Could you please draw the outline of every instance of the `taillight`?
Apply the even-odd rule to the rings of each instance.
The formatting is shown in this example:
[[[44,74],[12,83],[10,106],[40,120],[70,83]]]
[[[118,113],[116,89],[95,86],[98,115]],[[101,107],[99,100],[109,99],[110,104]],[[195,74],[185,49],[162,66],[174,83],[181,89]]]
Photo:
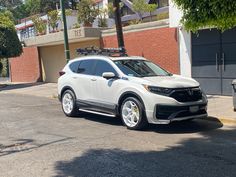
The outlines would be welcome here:
[[[65,72],[64,71],[60,71],[59,74],[61,76],[65,74]]]

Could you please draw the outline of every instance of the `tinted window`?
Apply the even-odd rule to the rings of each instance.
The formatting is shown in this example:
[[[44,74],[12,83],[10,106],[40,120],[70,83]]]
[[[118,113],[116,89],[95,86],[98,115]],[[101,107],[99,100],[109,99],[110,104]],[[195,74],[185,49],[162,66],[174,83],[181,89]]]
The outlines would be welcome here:
[[[81,61],[81,62],[79,66],[78,73],[82,74],[86,74],[91,75],[93,74],[94,64],[95,64],[95,60],[85,60]]]
[[[72,72],[77,73],[80,62],[81,61],[76,61],[72,63],[69,65],[69,69],[70,68]]]
[[[144,77],[161,76],[168,76],[172,74],[168,72],[163,69],[157,65],[149,61],[141,60],[119,60],[121,61],[116,61],[114,62],[119,68],[123,73],[129,76],[140,77]]]
[[[105,72],[113,72],[114,74],[118,74],[117,73],[113,67],[108,63],[105,61],[101,60],[97,60],[96,67],[95,72],[96,70],[95,74],[98,76],[103,76],[101,75]]]

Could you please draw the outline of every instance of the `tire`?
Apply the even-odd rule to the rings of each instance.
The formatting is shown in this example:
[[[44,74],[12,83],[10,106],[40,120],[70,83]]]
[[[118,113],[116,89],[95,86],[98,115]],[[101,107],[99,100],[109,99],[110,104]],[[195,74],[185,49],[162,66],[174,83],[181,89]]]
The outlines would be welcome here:
[[[129,129],[134,130],[140,130],[146,127],[148,123],[147,120],[143,104],[137,99],[133,97],[128,97],[123,101],[120,109],[120,113],[123,124]]]
[[[70,90],[66,90],[63,94],[62,97],[61,106],[62,104],[62,109],[65,115],[69,117],[75,117],[78,113],[78,106],[76,104],[76,98],[74,93]]]

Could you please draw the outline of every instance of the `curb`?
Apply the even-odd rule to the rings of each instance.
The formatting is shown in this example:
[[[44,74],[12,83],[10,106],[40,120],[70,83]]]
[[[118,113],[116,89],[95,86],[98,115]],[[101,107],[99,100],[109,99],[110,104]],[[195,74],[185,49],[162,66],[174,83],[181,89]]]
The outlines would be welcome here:
[[[7,84],[0,84],[0,88],[3,88],[7,86]]]
[[[222,125],[232,126],[236,126],[236,117],[235,119],[231,118],[221,117],[216,118],[214,117],[209,117],[205,120],[216,122],[224,124]]]

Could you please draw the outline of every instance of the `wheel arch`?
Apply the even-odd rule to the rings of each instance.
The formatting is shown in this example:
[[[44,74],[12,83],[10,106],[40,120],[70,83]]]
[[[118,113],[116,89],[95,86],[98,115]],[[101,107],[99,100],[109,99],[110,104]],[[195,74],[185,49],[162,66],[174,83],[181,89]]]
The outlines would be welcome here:
[[[64,86],[61,90],[59,97],[60,102],[62,100],[62,96],[66,90],[71,90],[74,94],[76,99],[76,95],[73,89],[71,88],[73,87],[68,86]]]
[[[123,93],[122,93],[120,97],[119,96],[118,105],[118,112],[120,115],[120,110],[122,103],[125,99],[129,97],[133,97],[139,100],[143,106],[143,107],[145,111],[145,105],[142,98],[140,97],[142,96],[140,96],[136,93],[132,91],[127,91]]]

